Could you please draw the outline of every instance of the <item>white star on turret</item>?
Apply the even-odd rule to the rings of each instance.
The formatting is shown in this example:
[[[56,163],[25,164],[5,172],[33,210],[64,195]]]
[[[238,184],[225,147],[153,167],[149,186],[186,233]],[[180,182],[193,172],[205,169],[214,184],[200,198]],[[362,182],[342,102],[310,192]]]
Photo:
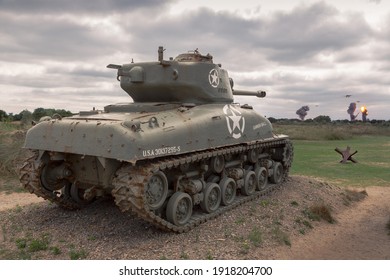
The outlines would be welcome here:
[[[218,73],[216,69],[212,69],[209,73],[209,83],[210,83],[212,87],[217,87],[219,84],[219,78]]]

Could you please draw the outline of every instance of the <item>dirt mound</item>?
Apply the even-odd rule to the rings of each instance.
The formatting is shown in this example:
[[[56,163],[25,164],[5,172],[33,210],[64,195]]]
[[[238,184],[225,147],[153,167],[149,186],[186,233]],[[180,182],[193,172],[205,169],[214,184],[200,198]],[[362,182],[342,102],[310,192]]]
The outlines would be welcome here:
[[[291,176],[286,183],[273,193],[257,201],[243,205],[187,233],[181,234],[166,233],[156,229],[130,213],[121,213],[111,199],[97,201],[88,207],[78,211],[66,211],[45,201],[26,206],[0,211],[0,217],[2,232],[0,238],[0,259],[26,258],[39,259],[67,259],[72,258],[101,259],[390,259],[390,237],[387,233],[386,226],[390,216],[389,204],[390,198],[390,188],[370,187],[366,189],[368,196],[359,190],[348,191],[318,180],[297,176]],[[46,244],[39,250],[33,250],[35,243]],[[331,217],[327,222],[324,213]],[[4,196],[0,196],[0,201],[4,201]]]

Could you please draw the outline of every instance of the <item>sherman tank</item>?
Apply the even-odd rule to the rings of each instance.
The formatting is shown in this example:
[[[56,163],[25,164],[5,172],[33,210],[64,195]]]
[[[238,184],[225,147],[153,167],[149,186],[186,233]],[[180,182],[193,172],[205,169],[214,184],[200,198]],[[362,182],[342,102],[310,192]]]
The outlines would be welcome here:
[[[27,132],[24,148],[33,151],[33,156],[27,159],[20,169],[20,181],[27,190],[64,208],[77,209],[85,206],[102,196],[112,196],[117,206],[123,211],[131,211],[158,228],[179,233],[187,231],[238,206],[245,207],[245,203],[258,199],[271,191],[286,179],[293,159],[293,146],[287,135],[274,135],[271,123],[247,104],[241,105],[234,102],[234,95],[243,95],[261,98],[267,94],[263,91],[247,91],[234,89],[233,81],[221,65],[214,63],[211,54],[203,55],[196,50],[165,60],[163,47],[158,48],[158,60],[154,62],[130,63],[121,65],[109,64],[108,68],[115,69],[122,89],[132,98],[133,102],[109,105],[100,110],[83,111],[70,117],[63,118],[57,115],[44,118]]]

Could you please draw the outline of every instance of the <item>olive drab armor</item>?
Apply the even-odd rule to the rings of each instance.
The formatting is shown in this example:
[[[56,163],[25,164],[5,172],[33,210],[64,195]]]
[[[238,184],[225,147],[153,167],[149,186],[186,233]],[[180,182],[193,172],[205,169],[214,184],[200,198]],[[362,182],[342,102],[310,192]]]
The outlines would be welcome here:
[[[184,232],[237,206],[266,194],[286,178],[293,159],[293,147],[287,135],[275,135],[270,122],[250,106],[234,103],[234,95],[245,95],[265,98],[265,91],[246,91],[234,89],[234,84],[227,71],[214,62],[211,54],[203,55],[196,51],[178,55],[175,59],[164,60],[163,47],[159,47],[157,61],[125,64],[121,65],[109,64],[108,68],[115,69],[122,89],[132,98],[133,102],[108,105],[102,110],[83,111],[71,117],[64,118],[56,117],[44,119],[28,131],[25,142],[25,148],[32,150],[34,155],[25,162],[20,170],[20,179],[26,189],[65,208],[75,209],[87,206],[100,196],[113,196],[118,207],[123,211],[132,211],[160,229],[176,232]]]

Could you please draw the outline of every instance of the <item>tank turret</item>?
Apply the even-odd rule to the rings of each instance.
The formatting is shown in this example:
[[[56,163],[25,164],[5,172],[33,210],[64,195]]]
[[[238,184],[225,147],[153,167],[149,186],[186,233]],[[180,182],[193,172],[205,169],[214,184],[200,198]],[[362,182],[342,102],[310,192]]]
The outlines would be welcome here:
[[[179,233],[187,231],[236,207],[244,207],[246,203],[267,194],[283,182],[287,176],[293,159],[293,147],[287,135],[274,135],[271,123],[247,104],[241,105],[233,102],[233,96],[238,95],[264,97],[266,92],[235,90],[233,81],[219,64],[214,64],[211,54],[203,55],[196,51],[178,55],[175,59],[164,60],[162,46],[158,51],[158,60],[154,62],[129,63],[121,65],[111,64],[106,67],[116,69],[121,88],[132,98],[133,102],[108,105],[102,110],[85,111],[70,117],[44,118],[26,133],[25,148],[32,150],[34,155],[25,161],[20,170],[20,181],[28,191],[68,209],[76,209],[84,207],[103,196],[112,196],[117,206],[123,211],[131,211],[158,228]]]
[[[260,97],[264,97],[266,93],[262,91],[254,92],[233,90],[232,85],[232,79],[230,79],[226,70],[222,69],[220,64],[213,64],[213,57],[209,54],[205,55],[201,55],[198,50],[191,52],[178,55],[175,59],[163,60],[163,47],[158,48],[158,62],[134,63],[121,65],[109,64],[108,68],[118,69],[117,78],[120,82],[121,88],[127,92],[135,102],[176,102],[202,104],[207,103],[231,103],[233,100],[233,95],[248,95]]]

